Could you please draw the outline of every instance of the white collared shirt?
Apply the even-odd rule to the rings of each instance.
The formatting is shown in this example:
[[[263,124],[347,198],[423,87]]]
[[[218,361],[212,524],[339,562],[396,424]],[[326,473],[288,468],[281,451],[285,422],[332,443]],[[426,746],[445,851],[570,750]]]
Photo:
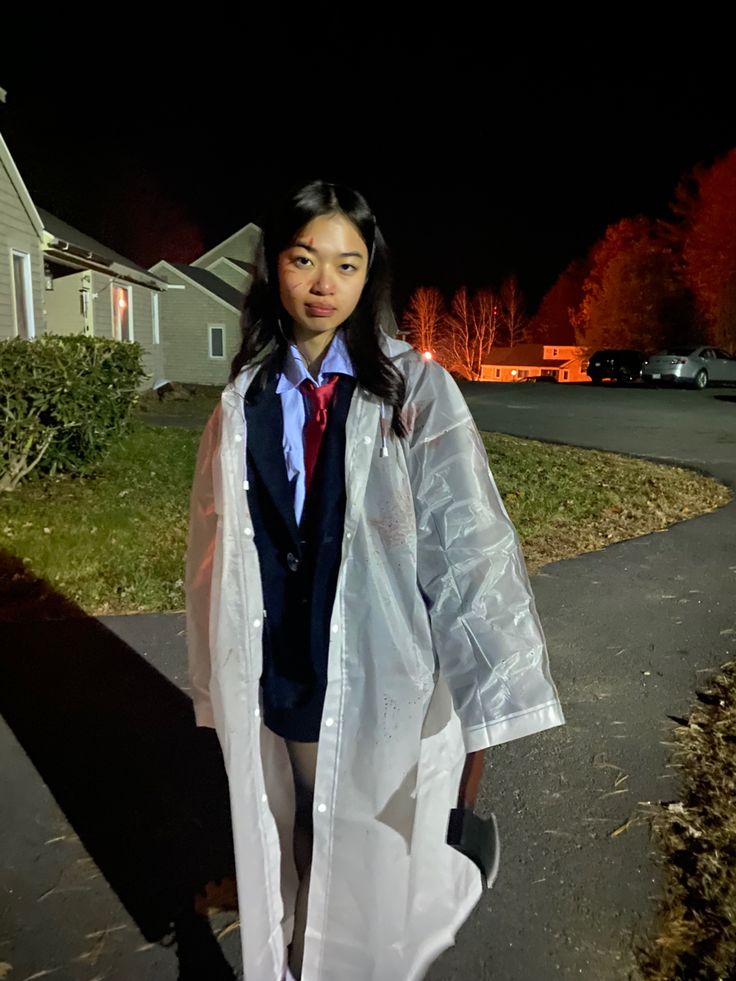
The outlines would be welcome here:
[[[299,387],[303,380],[310,379],[319,387],[327,381],[330,375],[337,372],[355,377],[355,372],[347,349],[343,328],[338,328],[328,348],[316,378],[310,374],[296,344],[292,343],[289,347],[285,358],[284,369],[278,376],[276,392],[281,398],[283,421],[283,449],[289,483],[292,488],[296,521],[300,524],[305,498],[304,429],[311,403]]]

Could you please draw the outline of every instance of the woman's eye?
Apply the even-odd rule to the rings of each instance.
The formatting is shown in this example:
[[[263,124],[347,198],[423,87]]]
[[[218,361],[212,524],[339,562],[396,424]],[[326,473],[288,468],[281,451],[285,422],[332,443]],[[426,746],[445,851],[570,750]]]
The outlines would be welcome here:
[[[347,270],[356,271],[357,267],[354,265],[349,263],[345,263],[340,265],[343,270]]]
[[[293,260],[294,263],[301,268],[306,268],[306,264],[312,263],[308,257],[304,256],[296,256]]]

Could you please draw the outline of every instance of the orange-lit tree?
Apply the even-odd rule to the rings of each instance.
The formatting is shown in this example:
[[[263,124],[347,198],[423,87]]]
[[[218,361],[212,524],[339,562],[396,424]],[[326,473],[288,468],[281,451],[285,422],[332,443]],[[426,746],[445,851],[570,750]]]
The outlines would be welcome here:
[[[488,289],[478,290],[471,298],[466,287],[461,287],[454,295],[450,310],[445,318],[438,347],[438,356],[448,370],[470,380],[480,379],[483,361],[493,346],[496,332],[498,300],[494,292]]]
[[[634,348],[653,350],[673,339],[673,333],[682,334],[682,310],[689,309],[687,291],[679,278],[677,257],[656,223],[644,217],[622,220],[608,228],[604,237],[594,248],[591,255],[590,271],[583,286],[583,300],[571,317],[581,342],[592,348]]]
[[[433,287],[418,287],[411,297],[403,318],[403,326],[409,332],[407,340],[420,352],[431,352],[435,357],[441,344],[441,332],[446,316],[446,312],[443,298],[439,290]]]
[[[736,148],[707,168],[697,168],[679,186],[673,208],[676,220],[670,228],[681,249],[683,278],[693,293],[698,311],[702,319],[706,338],[711,344],[736,352]]]

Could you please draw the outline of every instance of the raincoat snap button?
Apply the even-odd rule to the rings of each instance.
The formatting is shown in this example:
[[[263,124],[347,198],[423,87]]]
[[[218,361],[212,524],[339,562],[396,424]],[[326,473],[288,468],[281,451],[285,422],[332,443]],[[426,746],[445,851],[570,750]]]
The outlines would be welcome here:
[[[258,718],[260,717],[261,713],[259,708],[256,708],[254,712],[255,717]]]
[[[261,797],[261,801],[262,803],[266,803],[268,799],[267,795],[265,794],[264,793]]]
[[[337,633],[339,629],[339,625],[336,623],[335,622],[332,626],[332,631],[333,633]]]
[[[346,538],[349,539],[352,537],[352,533],[348,531],[346,533]]]
[[[252,530],[249,526],[244,529],[244,534],[248,537],[252,535]]]
[[[239,442],[238,443],[242,441],[242,435],[238,433],[234,435],[234,438],[235,442]]]
[[[253,620],[253,627],[258,629],[261,625],[261,620],[257,618]]]
[[[288,553],[287,558],[287,563],[290,571],[295,572],[298,570],[299,564],[299,559],[292,553]]]
[[[327,808],[327,806],[323,803],[322,803],[318,805],[318,810],[321,814],[322,813],[326,812]]]
[[[325,722],[326,727],[330,727],[334,725],[334,719],[332,718],[327,718]]]
[[[366,446],[372,442],[372,438],[369,436],[364,436],[363,438],[363,442]]]

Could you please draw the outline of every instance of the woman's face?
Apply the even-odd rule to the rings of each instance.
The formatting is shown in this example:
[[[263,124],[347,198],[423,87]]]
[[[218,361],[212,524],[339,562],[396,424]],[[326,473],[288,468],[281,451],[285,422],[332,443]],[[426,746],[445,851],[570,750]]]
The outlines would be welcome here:
[[[316,217],[296,235],[292,245],[280,254],[278,267],[281,302],[293,321],[296,339],[335,331],[355,310],[367,278],[368,258],[366,245],[355,225],[341,214]]]

